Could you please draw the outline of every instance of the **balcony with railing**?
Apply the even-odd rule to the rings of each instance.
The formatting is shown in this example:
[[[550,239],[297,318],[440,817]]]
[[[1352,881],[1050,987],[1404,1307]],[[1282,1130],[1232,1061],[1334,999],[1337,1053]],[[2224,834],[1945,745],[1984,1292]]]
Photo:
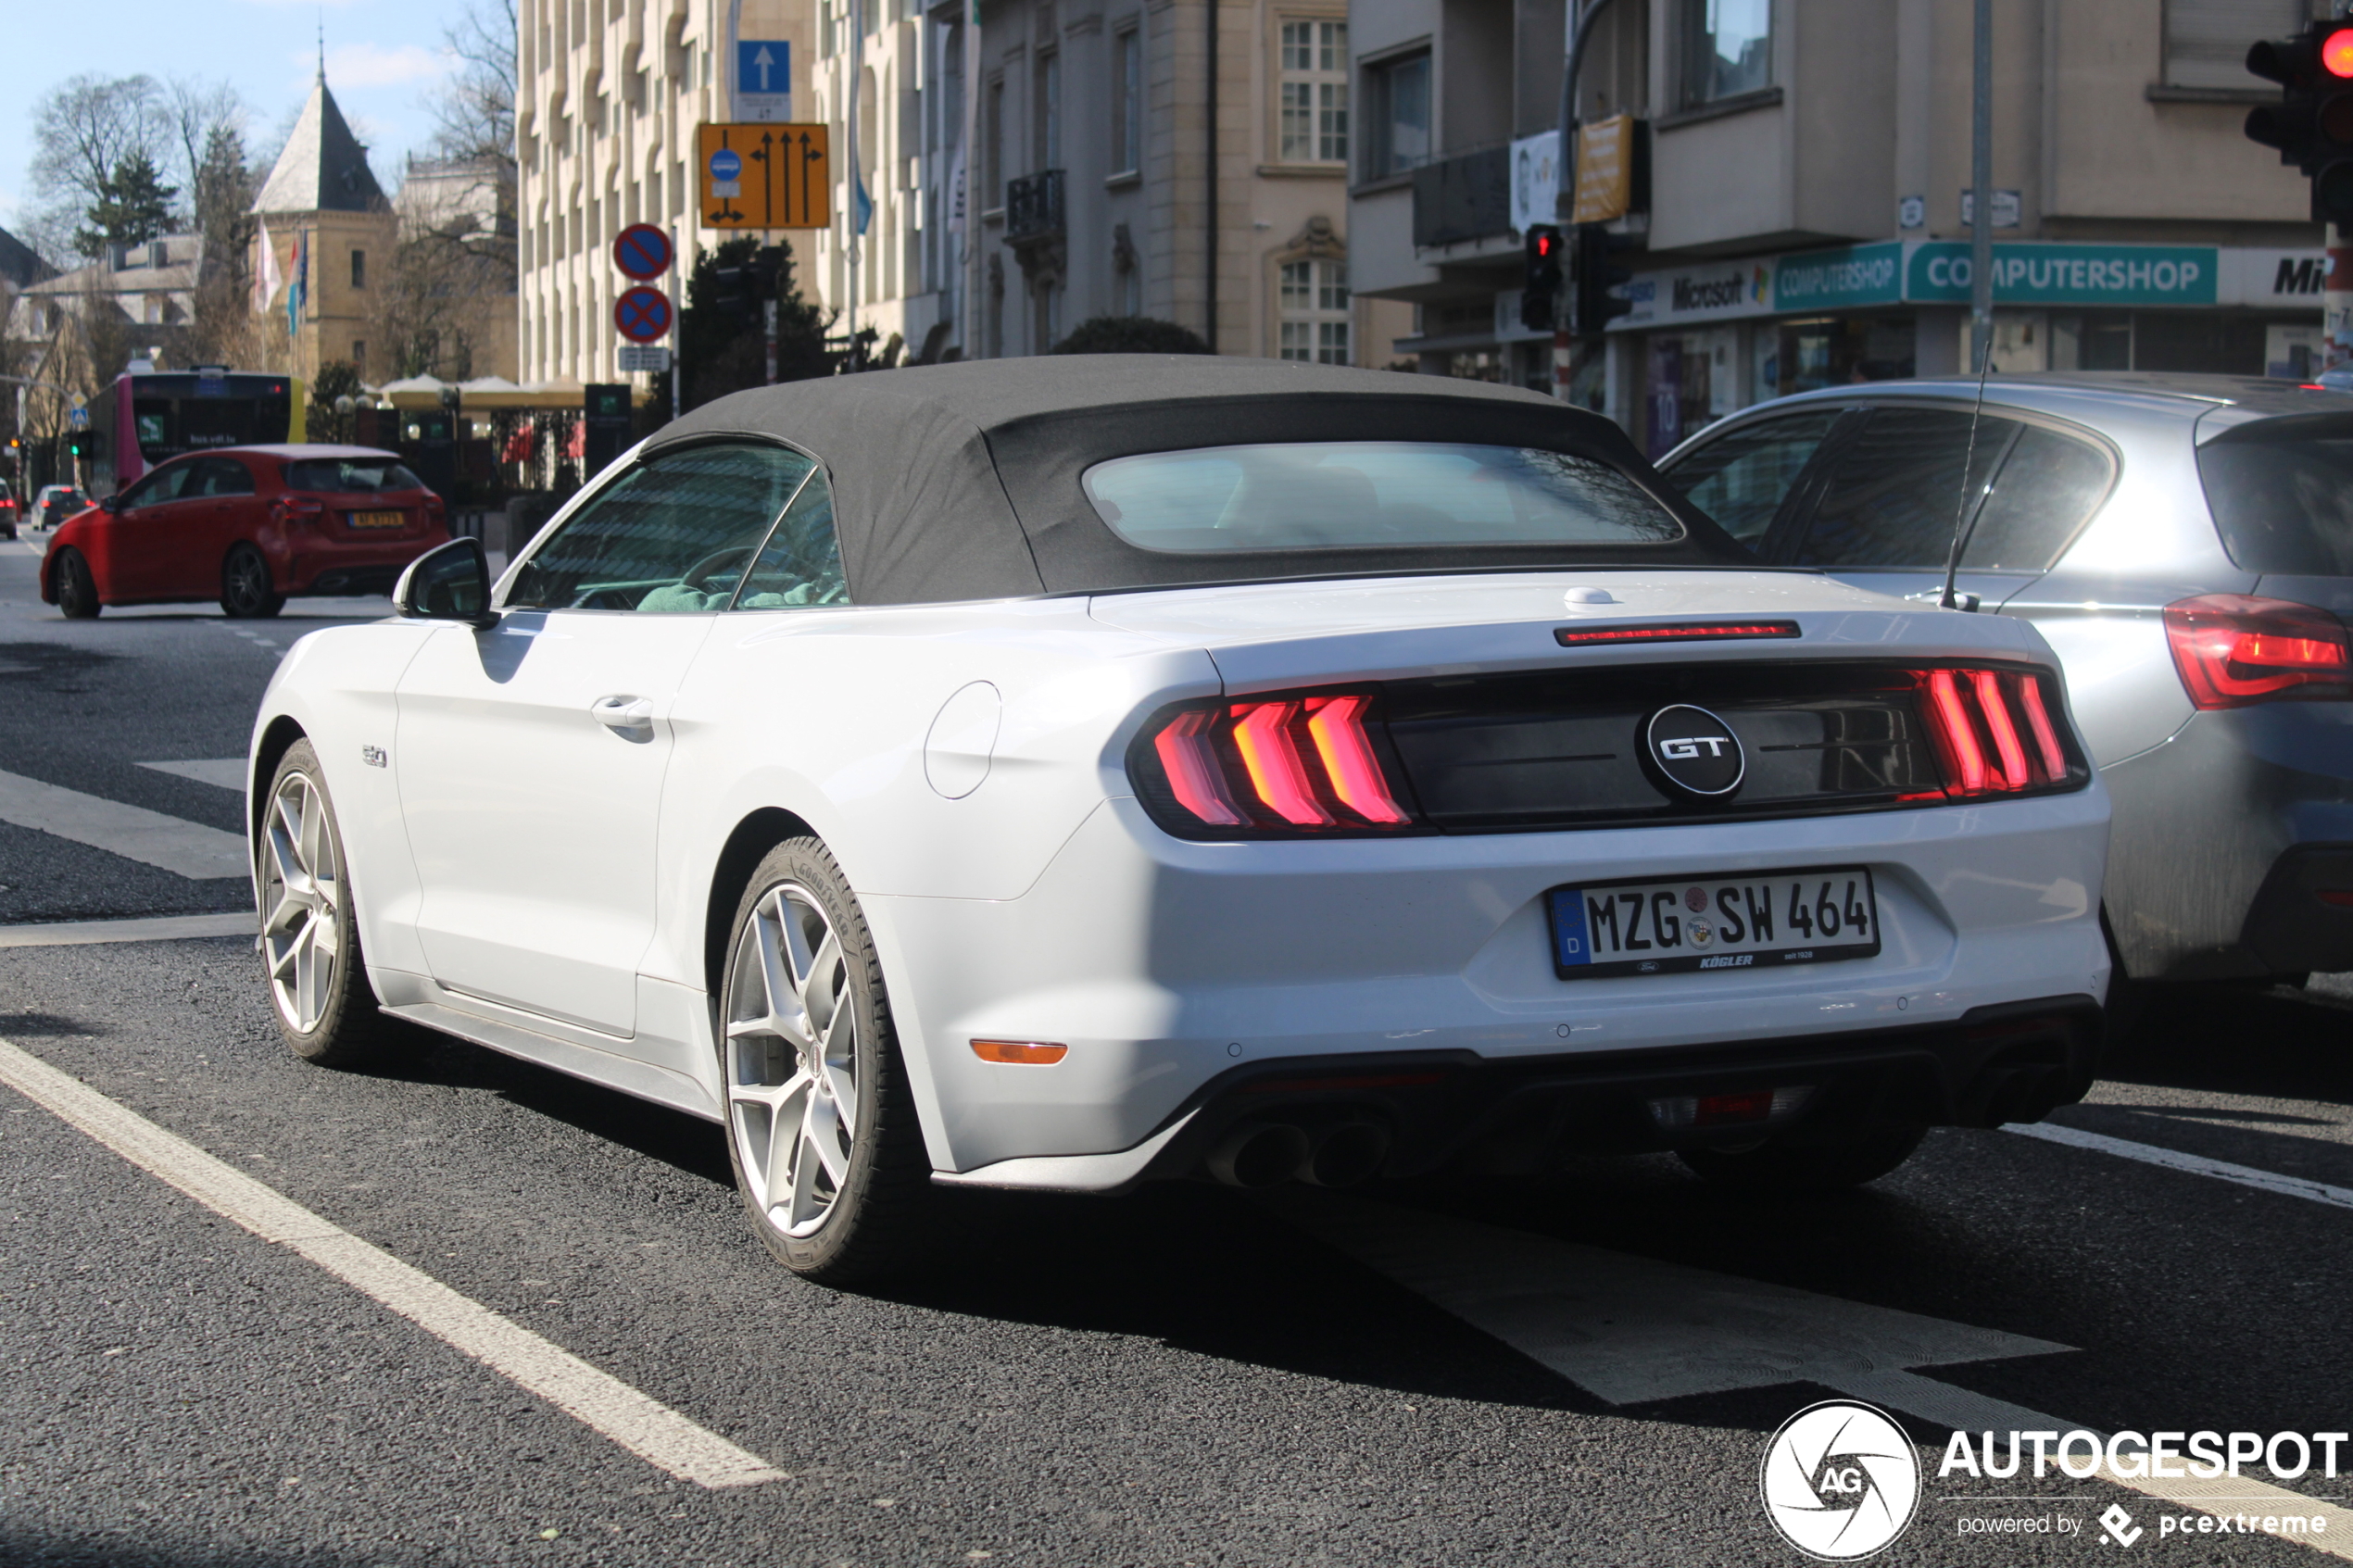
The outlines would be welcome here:
[[[1510,146],[1505,143],[1424,164],[1413,171],[1414,242],[1417,250],[1448,247],[1507,235],[1510,231]]]
[[[1057,169],[1044,170],[1010,181],[1007,184],[1005,241],[1018,247],[1061,241],[1065,230],[1064,171]]]

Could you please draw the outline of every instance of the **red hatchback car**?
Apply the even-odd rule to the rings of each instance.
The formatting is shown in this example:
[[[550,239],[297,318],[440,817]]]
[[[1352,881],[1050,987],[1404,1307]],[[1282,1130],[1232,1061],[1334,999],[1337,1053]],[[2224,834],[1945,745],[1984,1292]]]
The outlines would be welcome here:
[[[393,453],[354,446],[279,444],[192,453],[163,463],[122,492],[68,520],[57,529],[43,563],[42,596],[69,618],[94,617],[103,606],[217,599],[226,614],[237,618],[275,616],[288,596],[386,592],[413,558],[447,540],[444,504]]]

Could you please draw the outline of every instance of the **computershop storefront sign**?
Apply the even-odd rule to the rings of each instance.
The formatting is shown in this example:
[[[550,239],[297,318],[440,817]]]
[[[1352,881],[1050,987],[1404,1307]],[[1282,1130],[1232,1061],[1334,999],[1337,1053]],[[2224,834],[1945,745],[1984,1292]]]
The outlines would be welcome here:
[[[1899,302],[1904,296],[1904,246],[1898,241],[1779,257],[1774,268],[1775,307],[1780,312],[1828,309]]]
[[[2219,253],[2215,246],[2009,243],[1993,245],[1994,299],[2006,305],[2140,306],[2192,306],[2218,304]],[[1915,242],[1906,258],[1905,299],[1921,303],[1969,303],[1972,282],[1971,247],[1962,242]]]
[[[1966,241],[1893,241],[1639,273],[1625,289],[1634,309],[1611,330],[1634,331],[1760,316],[1782,316],[1911,304],[1966,307],[1969,303],[1972,257]],[[2002,307],[2245,307],[2317,310],[2326,263],[2322,251],[2105,244],[2009,242],[1994,245],[1994,298]]]

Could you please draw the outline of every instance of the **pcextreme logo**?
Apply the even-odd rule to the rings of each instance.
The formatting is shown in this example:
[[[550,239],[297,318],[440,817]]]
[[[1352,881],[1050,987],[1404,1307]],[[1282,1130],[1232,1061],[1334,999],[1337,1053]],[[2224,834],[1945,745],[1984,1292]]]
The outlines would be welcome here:
[[[1895,1540],[1910,1524],[1920,1497],[1921,1480],[1919,1460],[1909,1437],[1889,1414],[1855,1401],[1831,1400],[1806,1407],[1783,1424],[1768,1444],[1760,1470],[1760,1490],[1766,1513],[1780,1536],[1797,1550],[1821,1561],[1846,1562],[1871,1556]]]

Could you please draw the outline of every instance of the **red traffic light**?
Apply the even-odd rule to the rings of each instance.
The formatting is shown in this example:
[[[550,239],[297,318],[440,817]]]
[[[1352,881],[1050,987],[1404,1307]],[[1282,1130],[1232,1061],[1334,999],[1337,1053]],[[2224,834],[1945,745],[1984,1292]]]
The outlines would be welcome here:
[[[2341,28],[2331,32],[2321,44],[2320,59],[2324,69],[2332,75],[2341,79],[2353,78],[2353,28]]]
[[[1558,255],[1563,244],[1562,236],[1556,232],[1538,230],[1532,233],[1532,255],[1539,259],[1553,259]]]

